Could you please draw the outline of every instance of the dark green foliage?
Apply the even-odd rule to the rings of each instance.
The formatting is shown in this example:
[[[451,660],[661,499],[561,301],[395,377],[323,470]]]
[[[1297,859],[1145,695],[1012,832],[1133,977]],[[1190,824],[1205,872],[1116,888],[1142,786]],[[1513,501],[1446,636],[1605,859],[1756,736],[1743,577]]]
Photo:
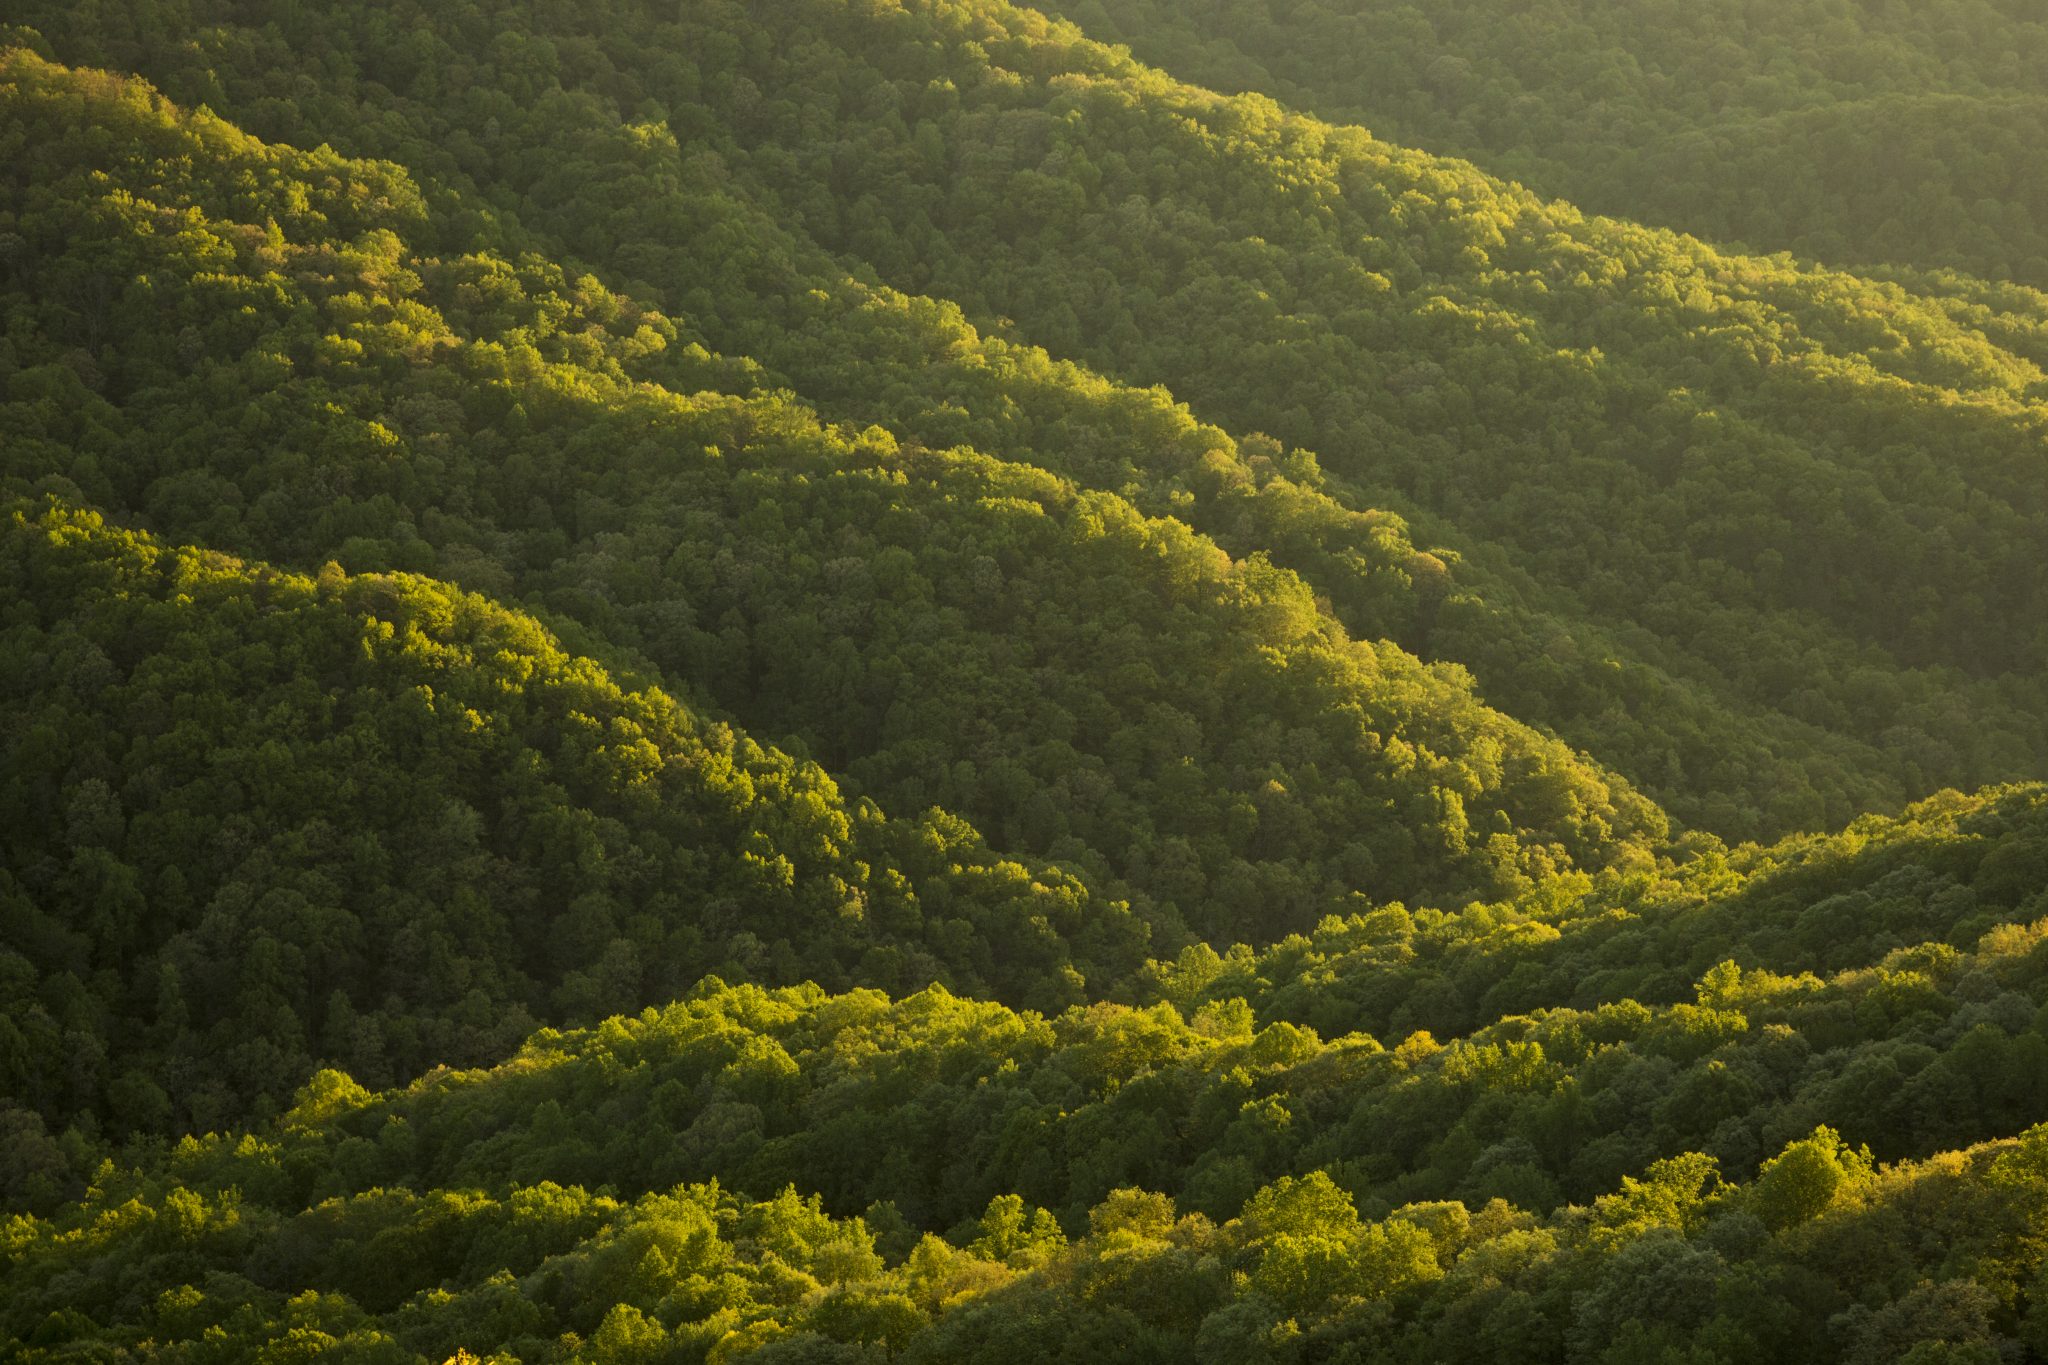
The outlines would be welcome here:
[[[2041,101],[2037,16],[1983,0],[1886,7],[1702,7],[1648,34],[1644,10],[1075,0],[1083,30],[1004,0],[18,2],[0,31],[0,1356],[10,1360],[771,1362],[2016,1361],[2048,1350],[2048,789],[2048,565],[2048,307],[2027,157]],[[1351,110],[1636,214],[1879,269],[1856,277],[1600,217],[1368,133],[1182,83],[1095,39],[1123,31],[1179,68]]]
[[[965,440],[1187,521],[1239,556],[1262,550],[1300,574],[1354,633],[1469,666],[1494,703],[1593,752],[1690,823],[1740,837],[1825,825],[1938,788],[2030,776],[2048,756],[2041,676],[2042,507],[2032,461],[2041,441],[2042,296],[1947,276],[1877,284],[1603,220],[1366,135],[1177,84],[1030,11],[992,2],[913,13],[792,0],[774,7],[501,6],[394,13],[383,6],[297,7],[287,21],[198,0],[194,18],[141,41],[31,5],[68,56],[142,65],[174,94],[209,101],[270,135],[403,161],[438,206],[426,240],[522,241],[511,216],[548,246],[687,321],[713,350],[751,357],[837,415],[937,448]],[[1009,338],[1029,339],[1128,383],[1168,382],[1210,423],[1280,437],[1232,439],[1150,396],[1047,361]],[[348,71],[306,54],[352,53]]]
[[[1390,140],[1460,156],[1591,209],[1846,265],[1933,265],[2048,287],[2048,191],[2035,162],[2048,108],[2048,26],[2032,7],[1993,0],[1940,0],[1842,10],[1814,0],[1759,6],[1737,0],[1506,8],[1489,0],[1348,0],[1189,4],[1154,0],[1056,0],[1043,8],[1077,20],[1097,39],[1129,42],[1140,57],[1214,89],[1258,89],[1293,106],[1368,126]]]
[[[1618,1362],[1683,1348],[1685,1360],[2014,1358],[2034,1331],[2044,1251],[2037,1220],[2048,1208],[2048,1127],[1923,1162],[1880,1168],[1824,1125],[1785,1145],[1753,1182],[1725,1182],[1713,1158],[1693,1152],[1653,1164],[1591,1203],[1544,1217],[1497,1198],[1482,1205],[1411,1203],[1363,1218],[1352,1195],[1322,1172],[1267,1183],[1222,1223],[1135,1188],[1116,1189],[1086,1213],[1071,1244],[1049,1220],[1037,1246],[1003,1253],[988,1229],[1014,1226],[1024,1206],[998,1199],[971,1229],[885,1260],[865,1220],[837,1218],[791,1191],[752,1201],[711,1181],[624,1198],[545,1181],[417,1192],[399,1184],[328,1196],[300,1148],[359,1125],[366,1096],[329,1076],[318,1077],[272,1134],[187,1141],[146,1169],[104,1167],[87,1198],[53,1218],[12,1217],[0,1230],[0,1349],[29,1362],[116,1351],[146,1337],[152,1357],[178,1361],[319,1351],[394,1362],[503,1353],[527,1360],[1010,1361],[1026,1341],[1034,1359],[1215,1361],[1486,1358]],[[388,1137],[344,1139],[343,1147],[402,1148]]]
[[[1689,821],[1734,836],[1826,825],[1943,786],[2031,776],[2048,756],[2040,683],[2041,487],[2029,472],[2040,440],[2041,296],[1937,279],[1882,285],[1590,218],[1457,165],[1284,113],[1268,99],[1216,100],[1006,3],[945,6],[924,14],[792,1],[763,20],[746,6],[496,6],[392,15],[384,6],[323,6],[267,28],[234,11],[198,51],[118,40],[63,8],[48,29],[79,56],[141,64],[177,95],[213,100],[267,133],[393,158],[415,170],[453,228],[495,206],[685,318],[714,350],[754,357],[826,408],[933,447],[964,441],[1108,489],[1301,572],[1356,634],[1469,665],[1492,701],[1600,755]],[[1057,369],[1000,335],[1024,337],[1123,381],[1170,384],[1210,422],[1291,442],[1293,454],[1193,426],[1166,404]],[[307,64],[307,50],[355,53],[360,77]],[[1388,544],[1406,519],[1450,558]]]
[[[46,100],[46,156],[78,147],[48,228],[29,248],[40,291],[28,319],[43,356],[21,373],[61,385],[81,319],[53,304],[59,282],[111,254],[130,254],[156,305],[241,336],[219,361],[151,357],[157,314],[109,307],[130,367],[102,385],[127,396],[89,436],[67,430],[68,405],[17,404],[16,474],[64,474],[67,488],[179,534],[299,565],[425,569],[540,604],[713,699],[760,733],[800,735],[812,754],[894,810],[945,806],[989,829],[1004,848],[1054,856],[1161,903],[1204,934],[1265,936],[1312,923],[1353,891],[1448,900],[1507,891],[1558,868],[1637,860],[1665,821],[1647,802],[1564,747],[1480,705],[1461,670],[1426,666],[1392,645],[1351,640],[1300,580],[1257,553],[1236,561],[1184,526],[1024,465],[825,425],[785,393],[743,398],[632,381],[636,352],[665,350],[678,325],[547,267],[476,255],[453,261],[408,253],[403,213],[345,246],[310,208],[305,243],[216,217],[254,168],[180,158],[124,169],[134,187],[104,185],[92,150],[63,131],[137,116],[189,155],[211,124],[136,112],[141,90],[110,90],[84,122]],[[208,390],[265,374],[236,431],[220,432]],[[22,55],[17,99],[64,79]],[[265,169],[294,166],[294,155],[245,142],[239,155]]]
[[[1076,990],[1075,946],[1095,972],[1129,970],[1141,932],[1122,905],[1096,903],[1071,877],[998,859],[955,819],[891,822],[869,801],[846,802],[825,774],[698,716],[655,688],[628,691],[592,661],[570,656],[530,618],[428,581],[401,575],[297,577],[111,530],[95,515],[54,508],[13,512],[0,535],[0,590],[12,603],[0,641],[8,782],[0,806],[8,878],[0,963],[19,987],[1,1018],[0,1091],[54,1121],[94,1114],[115,1130],[210,1129],[292,1091],[319,1057],[383,1085],[441,1063],[463,1065],[505,1055],[542,1019],[589,1020],[679,994],[706,972],[915,986],[936,978],[1057,1009]]]
[[[1280,1176],[1326,1169],[1376,1208],[1416,1200],[1504,1198],[1539,1211],[1596,1197],[1623,1176],[1690,1150],[1713,1153],[1729,1176],[1753,1175],[1764,1156],[1824,1122],[1888,1160],[1957,1147],[2048,1119],[2048,1101],[2029,1080],[2048,1064],[2048,962],[2039,950],[2047,901],[1981,906],[1950,891],[1830,943],[1828,976],[1800,969],[1812,951],[1758,935],[1734,947],[1758,967],[1721,960],[1663,1001],[1623,995],[1608,962],[1624,942],[1677,961],[1730,944],[1727,924],[1792,874],[1771,866],[1747,879],[1730,875],[1709,902],[1596,894],[1578,919],[1509,927],[1488,906],[1398,933],[1386,913],[1318,933],[1318,945],[1238,952],[1200,972],[1200,947],[1153,971],[1180,1004],[1075,1006],[1049,1019],[933,989],[893,1002],[879,992],[766,991],[708,981],[676,1005],[574,1034],[540,1033],[502,1068],[437,1076],[376,1099],[336,1082],[353,1100],[316,1124],[286,1122],[285,1161],[324,1196],[397,1181],[449,1187],[556,1180],[643,1191],[708,1173],[750,1194],[798,1183],[849,1214],[885,1201],[915,1225],[945,1229],[982,1216],[977,1248],[1027,1262],[1038,1236],[1012,1207],[999,1233],[984,1212],[1012,1192],[1073,1222],[1120,1185],[1168,1191],[1188,1207],[1226,1217],[1257,1187]],[[2039,791],[2013,833],[1968,835],[2011,818],[1991,803],[1895,830],[1865,830],[1870,846],[1948,845],[1961,870],[2039,838]],[[1406,1022],[1383,1044],[1334,1012],[1352,996],[1332,988],[1325,1030],[1257,1018],[1315,999],[1307,985],[1368,977]],[[1452,1007],[1479,972],[1518,983],[1517,1010],[1483,1006],[1484,1026],[1459,1026]],[[1840,900],[1885,860],[1881,850],[1837,873]],[[1411,1027],[1416,1012],[1431,1016],[1443,1036]],[[1896,948],[1902,930],[1942,936]],[[402,1148],[374,1141],[395,1128],[408,1134]]]

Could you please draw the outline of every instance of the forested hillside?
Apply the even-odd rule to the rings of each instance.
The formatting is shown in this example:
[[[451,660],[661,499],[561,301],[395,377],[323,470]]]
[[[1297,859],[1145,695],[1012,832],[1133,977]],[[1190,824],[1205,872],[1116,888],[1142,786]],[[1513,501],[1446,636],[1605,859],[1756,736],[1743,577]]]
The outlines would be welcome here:
[[[38,287],[22,295],[8,463],[24,491],[54,491],[210,545],[308,567],[433,569],[541,609],[774,735],[790,734],[892,811],[943,807],[999,830],[1006,846],[1059,856],[1145,900],[1168,948],[1191,927],[1211,936],[1271,939],[1363,896],[1451,901],[1511,892],[1555,871],[1647,861],[1667,822],[1654,807],[1578,754],[1480,704],[1462,670],[1427,666],[1390,643],[1352,640],[1297,577],[1258,555],[1236,561],[1189,528],[1037,469],[973,452],[901,443],[886,430],[828,427],[786,391],[737,396],[693,387],[735,369],[680,341],[677,323],[528,258],[419,256],[399,234],[421,198],[395,167],[287,152],[155,105],[143,86],[74,75],[22,54],[10,90],[55,185],[43,228],[27,213],[18,269]],[[300,243],[235,202],[266,177],[302,210]],[[125,123],[158,154],[108,167],[90,148]],[[124,296],[70,305],[110,255],[133,273]],[[111,374],[79,342],[101,332]]]
[[[846,802],[828,775],[696,714],[656,689],[628,691],[591,660],[568,656],[533,619],[410,575],[345,576],[330,564],[313,580],[192,550],[171,552],[54,505],[14,519],[4,536],[7,591],[24,609],[7,628],[10,782],[5,797],[10,991],[4,1092],[56,1121],[94,1113],[117,1129],[206,1130],[289,1094],[323,1056],[376,1083],[505,1054],[543,1019],[591,1020],[681,993],[708,971],[909,987],[937,980],[1054,1009],[1076,996],[1075,958],[1100,976],[1135,967],[1144,932],[1125,904],[1096,904],[1072,877],[997,859],[958,819],[887,820],[871,801]]]
[[[703,984],[680,1003],[580,1033],[542,1032],[500,1068],[436,1073],[382,1095],[326,1070],[261,1134],[186,1140],[132,1168],[101,1167],[81,1202],[9,1225],[12,1292],[0,1323],[48,1358],[147,1339],[178,1359],[230,1342],[237,1351],[336,1350],[375,1359],[478,1353],[605,1360],[999,1360],[1019,1349],[1053,1360],[1551,1359],[2006,1359],[2040,1346],[2044,1126],[1985,1143],[2043,1117],[2044,925],[1998,921],[2043,908],[2044,799],[2037,789],[1943,807],[1742,873],[1722,867],[1716,901],[1610,910],[1597,934],[1665,940],[1670,962],[1732,943],[1741,957],[1866,962],[1826,976],[1716,962],[1682,1001],[1546,1005],[1443,1041],[1258,1023],[1287,993],[1245,979],[1275,964],[1188,956],[1157,973],[1181,1004],[1077,1006],[1050,1020],[930,989],[909,997]],[[1416,923],[1392,909],[1327,927],[1318,938],[1396,955],[1422,992],[1455,992],[1465,955],[1552,966],[1578,984],[1601,955],[1578,926],[1470,912],[1457,923]],[[1809,949],[1720,907],[1789,893],[1808,903]],[[15,1148],[32,1203],[56,1198],[67,1154],[47,1139]]]
[[[351,5],[252,12],[200,2],[166,7],[128,34],[67,6],[39,17],[67,57],[133,67],[265,135],[401,161],[451,200],[444,218],[504,238],[512,215],[544,244],[687,322],[711,351],[751,357],[833,417],[1049,468],[1298,571],[1353,633],[1470,667],[1488,700],[1593,752],[1688,822],[1735,837],[1811,828],[1936,789],[2032,775],[2043,761],[2041,556],[2043,298],[1965,281],[1898,285],[1829,274],[1602,220],[1363,134],[1178,84],[1029,11],[994,3],[873,12],[822,0],[763,6],[422,8]],[[1049,363],[1030,342],[1118,383],[1167,383],[1192,412]],[[350,53],[350,71],[329,72],[317,53]]]
[[[1757,15],[1719,86],[1646,79],[1598,106],[1549,97],[1540,51],[1485,67],[1485,96],[1377,84],[1412,123],[1372,117],[1352,53],[1373,16],[1091,1],[1060,18],[998,0],[16,3],[0,11],[0,1152],[0,1356],[27,1360],[752,1361],[2009,1360],[2048,1350],[2048,787],[2048,312],[2024,185],[1992,181],[1951,244],[1903,230],[1800,247],[1862,276],[1590,213],[1388,136],[1480,155],[1513,106],[1555,192],[1608,118],[1624,186],[1730,119],[1799,119],[2023,97],[2032,24],[1891,61],[1933,17]],[[1474,0],[1374,58],[1413,83],[1416,45],[1540,32],[1612,65],[1637,35],[1501,16]],[[1590,206],[1776,246],[1704,171],[1700,222],[1585,188]],[[1787,130],[1728,153],[1744,183],[1805,153]],[[1778,227],[1874,215],[1820,181]],[[1702,36],[1631,56],[1653,71]]]
[[[1744,0],[1507,6],[1487,0],[1409,4],[1402,0],[1056,0],[1045,7],[1185,78],[1225,91],[1255,90],[1401,143],[1473,159],[1490,170],[1595,210],[1843,265],[1947,269],[2048,288],[2048,178],[2037,153],[2048,117],[2048,20],[2036,7],[2010,0],[1926,0],[1908,5],[1836,6],[1817,0],[1761,5]]]

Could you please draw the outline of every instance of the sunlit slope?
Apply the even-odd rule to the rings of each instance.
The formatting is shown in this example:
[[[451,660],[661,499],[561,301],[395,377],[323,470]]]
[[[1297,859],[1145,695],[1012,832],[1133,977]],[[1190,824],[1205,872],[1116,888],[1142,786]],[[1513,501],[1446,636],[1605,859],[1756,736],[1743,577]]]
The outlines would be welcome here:
[[[1330,975],[1269,986],[1243,969],[1279,972],[1300,958],[1283,950],[1235,959],[1205,984],[1190,957],[1158,972],[1169,998],[1144,1006],[1095,1003],[1043,1017],[933,989],[907,997],[703,983],[685,1000],[596,1028],[535,1037],[515,1058],[489,1070],[437,1073],[357,1103],[330,1126],[280,1135],[287,1168],[328,1171],[322,1194],[396,1184],[476,1189],[549,1180],[637,1193],[703,1177],[762,1198],[792,1183],[848,1213],[885,1199],[919,1227],[948,1228],[1008,1192],[1053,1209],[1071,1227],[1117,1188],[1137,1184],[1220,1220],[1268,1181],[1322,1168],[1370,1205],[1457,1198],[1476,1209],[1497,1196],[1538,1212],[1592,1199],[1659,1160],[1706,1151],[1735,1179],[1821,1123],[1886,1159],[1919,1158],[2048,1119],[2048,1103],[2026,1079],[2048,1061],[2040,909],[1990,903],[1966,920],[1967,876],[1913,902],[1894,885],[1888,914],[1839,915],[1861,879],[1848,867],[1799,896],[1799,909],[1838,917],[1838,952],[1853,965],[1817,975],[1739,942],[1669,998],[1617,991],[1592,910],[1547,939],[1477,913],[1401,929],[1394,911],[1319,936],[1351,941]],[[1599,907],[1606,928],[1679,963],[1689,949],[1713,955],[1716,923],[1753,893],[1738,876],[1691,906],[1681,897]],[[1461,1029],[1444,1006],[1483,954],[1509,969],[1571,963],[1593,983]],[[1345,1029],[1343,979],[1374,940],[1391,963],[1375,974],[1444,1031]],[[1257,1015],[1322,998],[1329,1033]],[[393,1127],[408,1134],[405,1146],[372,1153],[355,1145]],[[2026,835],[1989,841],[2009,854]]]
[[[851,1217],[792,1188],[760,1199],[696,1178],[643,1193],[560,1184],[540,1172],[593,1163],[591,1110],[549,1099],[521,1138],[526,1177],[435,1188],[392,1101],[324,1071],[274,1126],[193,1141],[137,1167],[103,1166],[85,1200],[45,1217],[11,1217],[0,1250],[0,1347],[28,1362],[137,1350],[168,1359],[316,1352],[396,1360],[510,1353],[527,1360],[1012,1360],[1025,1339],[1035,1359],[1128,1361],[1472,1358],[1617,1363],[1681,1350],[1705,1360],[2017,1357],[2038,1331],[2048,1129],[1887,1166],[1825,1125],[1733,1164],[1687,1151],[1620,1180],[1590,1203],[1545,1214],[1502,1198],[1481,1204],[1360,1197],[1324,1171],[1263,1182],[1217,1215],[1129,1185],[1066,1218],[1005,1193],[940,1231],[886,1200]],[[702,1140],[743,1132],[746,1112],[789,1088],[795,1062],[764,1033],[809,1010],[821,1031],[855,1049],[839,1092],[871,1076],[900,1090],[940,1063],[899,1031],[879,1058],[859,1042],[892,1012],[879,996],[834,1001],[753,993],[708,997],[590,1037],[542,1040],[517,1063],[516,1085],[563,1087],[580,1051],[603,1055],[610,1073],[573,1100],[631,1121],[655,1164],[699,1170]],[[1461,1085],[1510,1095],[1534,1043],[1444,1052]],[[965,1024],[946,1046],[964,1061],[996,1039],[953,1002],[920,997],[899,1006],[910,1025]],[[472,1114],[503,1078],[441,1076],[396,1102]],[[1154,1071],[1119,1090],[1127,1130],[1142,1139],[1145,1111],[1171,1112],[1171,1076]],[[1252,1041],[1189,1038],[1193,1051],[1240,1059],[1225,1087],[1240,1092],[1270,1075]],[[1076,1038],[1069,1094],[1147,1033]],[[743,1099],[687,1128],[692,1073]],[[1745,1083],[1726,1065],[1705,1070],[1694,1100]],[[1613,1112],[1589,1102],[1569,1125],[1583,1135]],[[1010,1129],[1028,1151],[1042,1135],[1022,1122]],[[1246,1101],[1246,1115],[1273,1115],[1272,1098]],[[649,1094],[650,1068],[672,1072]],[[1592,1044],[1612,1058],[1628,1044]]]
[[[1173,1000],[1185,1011],[1235,997],[1247,998],[1261,1021],[1288,1021],[1332,1032],[1463,1034],[1503,1016],[1564,1004],[1583,1008],[1624,997],[1662,1005],[1683,1000],[1723,960],[1788,975],[1852,973],[1933,942],[1964,951],[2007,922],[2030,922],[2048,911],[2048,790],[2035,784],[1931,798],[1894,819],[1863,817],[1841,832],[1794,837],[1773,845],[1709,851],[1661,873],[1556,879],[1511,902],[1472,905],[1455,914],[1383,907],[1323,923],[1261,951],[1236,949],[1219,959],[1199,945],[1147,970],[1140,998]]]
[[[1346,633],[1300,579],[1256,553],[1236,559],[1182,523],[1017,462],[822,423],[806,405],[686,340],[688,325],[530,256],[432,255],[412,242],[450,229],[396,167],[262,145],[211,116],[182,116],[135,83],[66,71],[22,54],[7,94],[16,125],[35,134],[37,177],[16,266],[6,474],[189,540],[309,571],[322,564],[432,573],[575,626],[595,654],[635,660],[765,736],[797,735],[818,761],[894,812],[942,808],[973,821],[1004,849],[1046,855],[1144,900],[1161,935],[1269,940],[1363,897],[1446,901],[1510,893],[1558,870],[1646,862],[1666,825],[1660,811],[1593,763],[1478,701],[1467,674]]]
[[[587,1021],[677,995],[708,971],[772,980],[921,986],[935,980],[1052,1009],[1080,997],[1082,970],[1104,979],[1135,967],[1146,926],[1057,869],[1000,860],[957,818],[890,820],[870,801],[847,801],[826,774],[566,651],[532,617],[412,575],[297,575],[199,550],[169,547],[59,506],[15,505],[0,536],[0,577],[12,605],[0,641],[1,745],[10,779],[0,799],[4,971],[11,984],[0,1026],[0,1095],[49,1119],[113,1132],[206,1129],[270,1110],[324,1058],[376,1083],[502,1057],[540,1021]]]
[[[7,1195],[42,1214],[12,1218],[0,1247],[0,1345],[27,1361],[139,1347],[170,1357],[319,1348],[406,1360],[509,1350],[527,1359],[1010,1359],[1020,1332],[1054,1359],[1253,1359],[1276,1338],[1322,1357],[1348,1348],[1415,1360],[1498,1350],[1502,1316],[1516,1324],[1514,1359],[1620,1361],[1683,1339],[1712,1359],[1811,1358],[1933,1342],[1997,1355],[2032,1337],[2039,1310],[2042,1131],[1981,1143],[2039,1118],[2044,982],[2041,790],[1961,798],[1649,887],[1605,887],[1606,910],[1563,934],[1513,934],[1506,914],[1474,909],[1462,924],[1385,912],[1318,934],[1356,953],[1372,940],[1438,995],[1455,994],[1466,954],[1536,962],[1617,932],[1675,962],[1721,943],[1755,966],[1718,961],[1681,1000],[1647,1006],[1627,997],[1503,1016],[1465,1037],[1332,1035],[1254,1017],[1281,999],[1233,953],[1237,996],[1193,953],[1156,976],[1173,999],[1144,1008],[1097,1003],[1048,1018],[929,989],[909,997],[703,984],[676,1004],[586,1030],[541,1032],[502,1066],[433,1073],[381,1094],[324,1070],[275,1122],[98,1168],[82,1198],[74,1148],[15,1128]],[[1855,965],[1823,977],[1796,970],[1815,953]]]
[[[2011,1362],[2048,1350],[2048,788],[2024,780],[1904,803],[1945,783],[2039,776],[2048,757],[2042,459],[2048,308],[2023,286],[1919,267],[1854,278],[1600,219],[1370,135],[1182,84],[1037,13],[994,1],[22,4],[0,34],[0,808],[0,1359],[713,1365],[914,1362]],[[1806,831],[1731,848],[1713,832]]]
[[[2048,754],[2039,679],[2041,298],[1955,280],[1881,283],[1738,255],[1551,205],[1458,164],[1170,81],[1029,12],[993,5],[878,12],[823,4],[692,8],[679,26],[627,7],[498,16],[520,43],[481,50],[458,19],[409,16],[402,44],[381,9],[297,11],[283,27],[207,29],[198,52],[76,39],[298,143],[327,140],[404,161],[451,191],[449,222],[487,221],[492,205],[690,319],[713,348],[752,357],[836,414],[936,446],[964,439],[1192,522],[1238,555],[1264,546],[1324,595],[1354,633],[1469,665],[1489,700],[1602,756],[1690,822],[1737,834],[1826,825],[1943,785],[2029,776]],[[1206,425],[963,326],[951,302],[993,329],[1127,381],[1166,381]],[[298,50],[356,52],[365,74],[303,86]],[[1320,463],[1230,438],[1267,430]],[[1461,553],[1441,577],[1408,546]]]
[[[1194,82],[1224,91],[1256,90],[1339,121],[1361,123],[1387,139],[1461,157],[1592,209],[1845,266],[1938,266],[2048,287],[2048,186],[2037,157],[2048,101],[2048,26],[2030,5],[1981,0],[1845,8],[1810,0],[1764,6],[1733,0],[1694,3],[1515,5],[1489,0],[1414,5],[1401,0],[1249,0],[1199,5],[1136,0],[1054,0],[1040,7],[1079,22],[1094,38],[1129,43],[1140,57]]]
[[[985,18],[976,45],[955,44],[959,107],[930,117],[948,151],[942,163],[850,139],[834,149],[833,174],[900,188],[870,196],[898,251],[874,256],[886,276],[951,298],[1120,374],[1169,382],[1205,415],[1313,447],[1332,474],[1431,511],[1603,619],[1624,621],[1720,673],[1724,686],[1918,754],[1935,752],[1903,690],[1863,693],[1847,680],[1920,668],[1978,678],[1993,693],[2020,687],[2040,650],[2042,414],[2039,370],[2024,351],[2005,349],[1901,289],[1739,256],[1548,205],[1471,172],[1248,101],[1228,103],[1148,74],[1019,12]],[[880,24],[861,41],[821,15],[819,29],[909,101],[920,48]],[[748,71],[800,112],[816,87],[795,58]],[[807,151],[771,133],[754,138],[763,165],[807,164]],[[1007,55],[1021,83],[977,79],[978,50]],[[869,251],[843,217],[839,244]]]

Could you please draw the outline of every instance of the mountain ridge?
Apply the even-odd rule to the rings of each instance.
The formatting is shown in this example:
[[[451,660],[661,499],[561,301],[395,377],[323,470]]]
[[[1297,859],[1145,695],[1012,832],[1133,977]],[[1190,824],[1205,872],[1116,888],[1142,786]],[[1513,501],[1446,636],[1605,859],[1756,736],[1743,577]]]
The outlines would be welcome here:
[[[998,0],[451,6],[181,0],[129,10],[23,2],[0,40],[0,755],[0,1355],[66,1359],[693,1362],[1078,1360],[2017,1361],[2048,1348],[2041,1064],[2048,1060],[2048,817],[2043,555],[2044,295],[1921,259],[1859,276],[1587,214],[1461,163],[1163,74],[1066,22]]]

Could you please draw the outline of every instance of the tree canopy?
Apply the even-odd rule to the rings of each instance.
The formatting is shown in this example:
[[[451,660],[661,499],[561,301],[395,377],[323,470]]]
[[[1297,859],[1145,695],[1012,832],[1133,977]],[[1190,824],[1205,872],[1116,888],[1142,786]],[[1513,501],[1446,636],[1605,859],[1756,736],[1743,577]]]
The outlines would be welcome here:
[[[1578,6],[948,0],[16,3],[0,26],[0,1269],[0,1357],[54,1361],[678,1362],[1203,1361],[2022,1361],[2048,1349],[2048,579],[2048,268],[2030,159],[2048,38],[2013,4]]]

